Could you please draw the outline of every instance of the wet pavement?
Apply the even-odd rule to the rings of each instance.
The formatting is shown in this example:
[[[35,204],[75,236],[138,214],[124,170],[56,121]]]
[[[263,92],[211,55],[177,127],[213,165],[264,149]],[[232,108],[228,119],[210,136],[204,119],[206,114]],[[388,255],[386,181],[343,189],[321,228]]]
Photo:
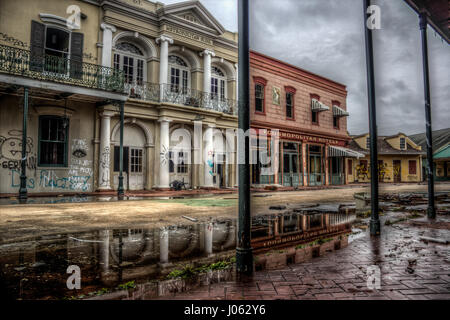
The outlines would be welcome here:
[[[237,300],[271,300],[276,299],[323,300],[327,299],[338,300],[410,300],[450,299],[450,246],[441,244],[421,241],[419,237],[426,237],[442,239],[450,239],[450,230],[435,229],[424,226],[417,227],[406,224],[399,224],[391,226],[383,226],[381,237],[370,237],[367,230],[355,234],[348,247],[300,264],[292,264],[282,269],[274,271],[257,271],[249,282],[243,283],[232,281],[214,284],[184,293],[172,295],[169,299],[214,300],[218,299]],[[367,283],[368,276],[367,269],[374,266],[380,267],[381,277],[380,288],[371,290]],[[438,222],[450,222],[449,216],[439,216]],[[385,222],[388,216],[384,216],[380,219]]]
[[[131,282],[133,287],[137,284],[165,280],[173,272],[178,271],[188,264],[193,267],[202,267],[219,262],[230,262],[235,253],[237,229],[235,219],[213,219],[208,222],[185,225],[174,225],[162,228],[106,229],[83,232],[46,235],[13,241],[0,242],[0,279],[2,296],[9,299],[65,299],[96,296],[102,293],[111,292]],[[276,239],[286,239],[280,247],[290,246],[333,235],[337,235],[350,232],[355,215],[347,213],[294,213],[289,214],[277,213],[259,216],[252,218],[252,241],[255,251],[265,252],[276,247],[266,245]],[[81,290],[69,290],[65,284],[69,275],[66,271],[71,264],[81,268]]]

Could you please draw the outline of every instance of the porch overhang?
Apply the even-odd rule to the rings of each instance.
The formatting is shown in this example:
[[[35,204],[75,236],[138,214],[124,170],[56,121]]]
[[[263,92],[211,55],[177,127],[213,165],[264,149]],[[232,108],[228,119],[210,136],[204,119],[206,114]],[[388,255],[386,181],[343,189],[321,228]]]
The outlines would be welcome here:
[[[87,88],[78,86],[33,79],[12,75],[4,74],[0,73],[0,92],[2,87],[11,87],[9,86],[27,87],[36,91],[49,92],[62,92],[72,94],[72,98],[78,96],[82,101],[81,97],[85,97],[92,101],[103,101],[108,100],[123,101],[127,101],[128,95],[124,93],[117,93],[105,91],[97,89]]]
[[[326,111],[330,109],[329,106],[327,106],[321,102],[316,99],[312,99],[311,101],[311,105],[312,111],[317,112]]]
[[[335,105],[333,105],[333,116],[341,117],[345,117],[349,116],[349,112],[348,112],[341,108]]]
[[[365,155],[356,151],[344,147],[334,146],[329,146],[328,149],[328,153],[329,157],[345,157],[358,158],[363,158]]]

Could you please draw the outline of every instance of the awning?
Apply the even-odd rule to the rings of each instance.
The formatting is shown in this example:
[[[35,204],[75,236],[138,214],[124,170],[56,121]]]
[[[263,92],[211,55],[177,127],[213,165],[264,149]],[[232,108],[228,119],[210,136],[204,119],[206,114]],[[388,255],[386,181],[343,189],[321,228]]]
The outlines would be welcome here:
[[[312,99],[311,103],[312,111],[318,112],[325,111],[329,110],[330,108],[321,102],[316,99]]]
[[[337,106],[333,105],[333,114],[334,116],[343,117],[349,116],[349,112],[348,112]]]
[[[336,146],[329,146],[328,149],[328,156],[331,157],[347,157],[358,158],[362,158],[366,155],[363,154],[347,148]]]

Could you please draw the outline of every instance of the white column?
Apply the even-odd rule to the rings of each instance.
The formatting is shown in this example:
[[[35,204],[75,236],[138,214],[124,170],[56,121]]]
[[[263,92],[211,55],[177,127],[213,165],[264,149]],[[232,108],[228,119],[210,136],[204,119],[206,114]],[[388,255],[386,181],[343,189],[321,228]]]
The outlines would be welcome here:
[[[116,32],[116,28],[114,26],[104,23],[101,24],[101,28],[103,31],[103,37],[102,58],[102,66],[107,67],[111,67],[112,49],[112,34]]]
[[[213,170],[214,172],[213,161],[214,148],[213,141],[213,133],[214,127],[210,125],[207,126],[209,127],[205,130],[204,137],[203,136],[205,145],[204,152],[204,157],[205,161],[204,166],[204,187],[214,187],[213,180]]]
[[[161,45],[160,46],[160,64],[159,83],[162,84],[166,84],[168,80],[168,55],[169,51],[168,48],[169,44],[173,44],[173,39],[167,36],[163,35],[160,36],[160,37],[156,39],[156,43]]]
[[[108,272],[109,268],[109,259],[110,235],[109,230],[104,230],[99,232],[99,236],[100,244],[99,242],[100,260],[101,268],[102,272]]]
[[[160,159],[159,184],[159,188],[169,188],[169,180],[170,176],[169,171],[169,150],[170,146],[169,127],[171,120],[165,119],[160,119]]]
[[[100,145],[99,170],[99,177],[98,181],[99,185],[98,190],[110,190],[110,156],[111,152],[110,147],[110,122],[111,118],[115,113],[111,111],[105,111],[100,114],[101,118],[101,126]]]
[[[211,50],[207,49],[200,53],[201,57],[203,54],[204,60],[204,64],[203,91],[207,93],[211,93],[211,58],[215,56],[215,53]]]
[[[194,160],[193,162],[194,174],[195,187],[198,188],[201,186],[201,166],[203,163],[202,153],[203,147],[203,128],[202,121],[194,121]]]
[[[239,73],[238,64],[235,64],[236,74],[236,87],[235,100],[238,101],[239,99]]]

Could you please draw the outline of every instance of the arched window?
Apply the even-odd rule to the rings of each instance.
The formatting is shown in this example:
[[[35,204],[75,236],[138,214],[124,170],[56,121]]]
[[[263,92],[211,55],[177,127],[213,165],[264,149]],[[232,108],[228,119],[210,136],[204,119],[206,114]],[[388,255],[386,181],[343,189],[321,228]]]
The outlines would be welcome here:
[[[169,77],[168,82],[170,85],[170,90],[173,92],[179,92],[181,88],[183,92],[186,93],[190,86],[190,69],[187,63],[181,58],[175,55],[171,55],[168,57],[169,67]]]
[[[131,43],[125,42],[121,42],[115,46],[116,51],[114,55],[114,68],[116,69],[123,70],[125,77],[125,83],[131,83],[135,82],[141,86],[146,79],[146,70],[144,60],[144,54],[138,47]]]
[[[212,66],[211,75],[211,94],[213,98],[218,98],[221,100],[225,100],[226,98],[226,77],[224,72],[219,68],[215,66]]]

